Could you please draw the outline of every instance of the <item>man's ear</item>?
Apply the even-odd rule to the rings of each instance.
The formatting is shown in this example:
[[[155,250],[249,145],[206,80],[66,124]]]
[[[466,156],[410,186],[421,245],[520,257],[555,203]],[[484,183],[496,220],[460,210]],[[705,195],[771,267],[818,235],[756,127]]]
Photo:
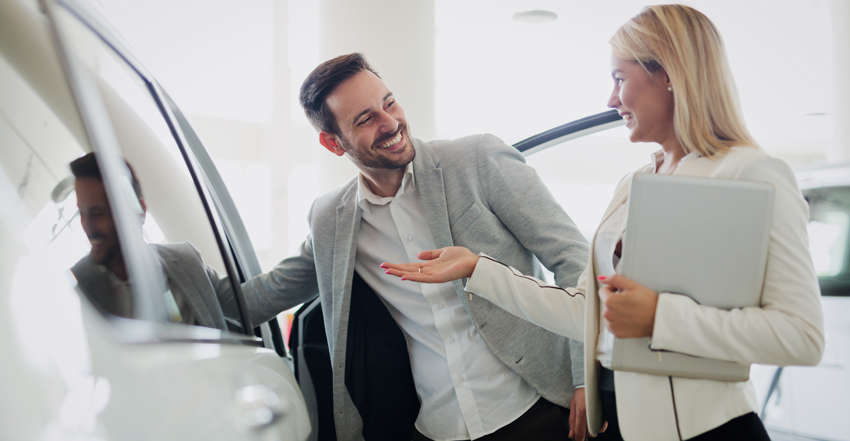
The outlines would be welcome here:
[[[334,154],[338,156],[342,156],[345,152],[340,143],[337,136],[331,133],[324,131],[319,131],[319,143],[323,146],[329,151]]]

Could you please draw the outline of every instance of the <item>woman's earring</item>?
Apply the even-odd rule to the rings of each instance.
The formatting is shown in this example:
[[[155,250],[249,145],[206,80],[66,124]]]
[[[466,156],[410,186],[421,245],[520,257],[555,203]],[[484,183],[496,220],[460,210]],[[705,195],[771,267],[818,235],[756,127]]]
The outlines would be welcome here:
[[[667,86],[667,91],[672,92],[673,88],[672,90],[672,86]]]

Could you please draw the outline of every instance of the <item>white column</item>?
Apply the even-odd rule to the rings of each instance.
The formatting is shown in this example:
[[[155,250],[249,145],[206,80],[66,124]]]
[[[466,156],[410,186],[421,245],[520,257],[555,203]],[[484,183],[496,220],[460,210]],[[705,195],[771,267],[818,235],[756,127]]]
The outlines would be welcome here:
[[[850,83],[848,79],[850,72],[850,3],[846,0],[832,0],[833,35],[834,82],[833,105],[834,139],[827,153],[827,159],[831,162],[850,161]]]
[[[270,92],[273,96],[271,121],[265,125],[262,140],[263,156],[272,169],[271,177],[272,213],[272,243],[270,249],[260,255],[265,266],[288,255],[288,229],[290,218],[288,207],[288,177],[295,165],[303,160],[303,155],[298,155],[302,150],[293,147],[287,142],[291,124],[290,101],[297,98],[290,95],[289,84],[290,74],[287,24],[288,20],[288,1],[274,1],[272,7],[274,18],[274,25],[272,51],[274,76],[272,80],[273,86]]]

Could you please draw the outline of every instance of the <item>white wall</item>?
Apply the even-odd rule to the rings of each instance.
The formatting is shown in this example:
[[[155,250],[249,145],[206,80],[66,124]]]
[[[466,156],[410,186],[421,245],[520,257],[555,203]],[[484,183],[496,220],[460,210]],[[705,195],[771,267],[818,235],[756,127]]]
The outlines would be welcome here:
[[[496,0],[422,0],[406,2],[387,0],[251,1],[214,0],[148,1],[99,0],[103,10],[142,60],[186,112],[222,170],[252,235],[264,268],[290,253],[307,232],[305,217],[312,198],[350,179],[356,171],[346,160],[328,154],[318,143],[297,102],[297,89],[306,74],[320,61],[353,50],[364,52],[405,106],[415,137],[456,137],[482,131],[493,132],[510,142],[584,115],[604,110],[610,88],[608,39],[617,27],[647,2],[634,0],[587,2]],[[704,11],[716,24],[725,39],[748,124],[765,149],[798,165],[848,158],[850,93],[847,82],[850,17],[846,0],[812,0],[789,2],[722,0],[686,1]],[[544,7],[558,12],[559,20],[544,25],[527,25],[510,20],[514,11]],[[584,164],[574,181],[555,183],[555,187],[605,190],[594,178],[591,167]],[[600,148],[598,152],[589,147],[580,164],[609,160],[615,148]],[[624,145],[625,132],[616,130],[594,141],[599,145]],[[645,155],[632,152],[619,158],[626,169]],[[567,211],[576,212],[586,204],[579,202]],[[541,163],[541,173],[553,161]]]

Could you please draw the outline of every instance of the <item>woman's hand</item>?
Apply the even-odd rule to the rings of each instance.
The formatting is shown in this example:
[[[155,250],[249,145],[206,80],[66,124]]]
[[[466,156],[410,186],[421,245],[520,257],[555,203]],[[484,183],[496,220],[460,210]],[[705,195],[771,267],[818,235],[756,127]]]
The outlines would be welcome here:
[[[407,280],[429,283],[442,283],[466,277],[470,277],[478,261],[479,256],[473,253],[468,248],[457,246],[453,246],[434,250],[423,251],[417,257],[425,262],[398,264],[384,262],[379,266],[384,269],[386,273]]]
[[[606,309],[603,316],[608,322],[608,328],[617,338],[624,338],[647,337],[652,335],[658,298],[658,293],[630,279],[620,275],[615,275],[611,277],[599,276],[598,280],[602,285],[599,292]]]

